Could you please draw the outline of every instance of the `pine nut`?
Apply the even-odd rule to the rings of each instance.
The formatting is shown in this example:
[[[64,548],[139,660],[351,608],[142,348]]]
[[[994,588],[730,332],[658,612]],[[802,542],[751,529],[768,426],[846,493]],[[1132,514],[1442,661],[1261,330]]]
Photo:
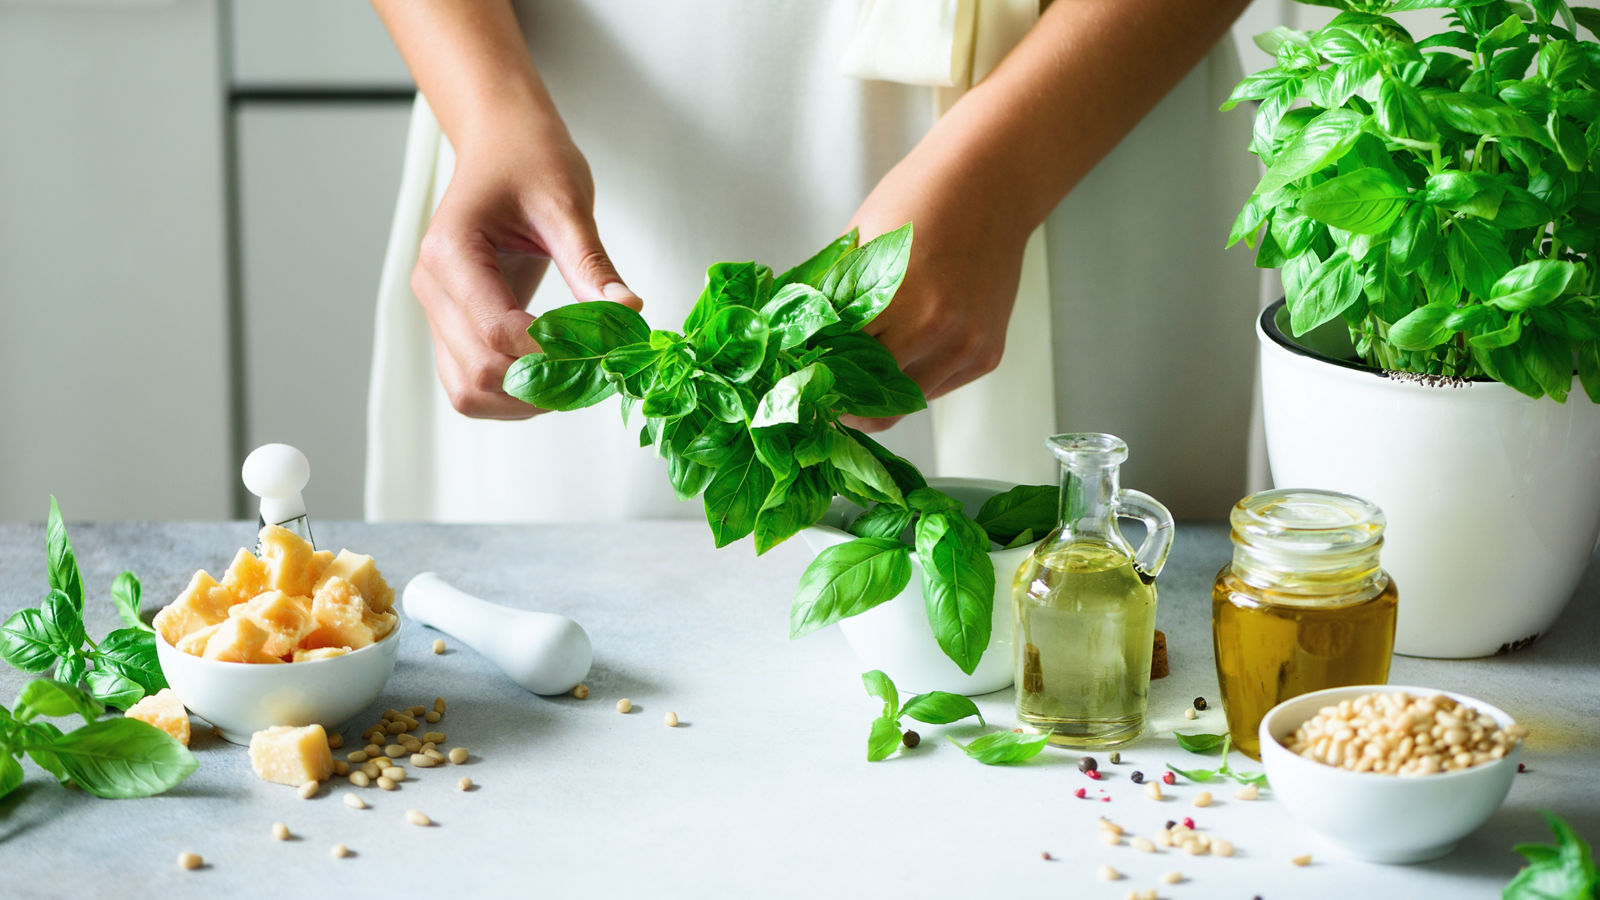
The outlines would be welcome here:
[[[1108,831],[1120,835],[1124,833],[1124,829],[1119,825],[1102,816],[1097,820],[1097,827],[1102,831]]]
[[[404,723],[398,720],[391,720],[385,728],[386,733],[391,735],[400,733],[406,730]]]
[[[348,777],[350,783],[358,787],[366,788],[372,783],[370,777],[363,771],[352,771]]]
[[[363,751],[369,759],[382,754],[382,748],[378,744],[370,743],[363,748]]]
[[[438,744],[446,743],[446,736],[444,732],[432,731],[424,734],[422,740]]]
[[[334,733],[328,737],[328,744],[330,748],[335,750],[340,749],[343,745],[343,739],[342,734]]]
[[[422,753],[415,753],[410,758],[411,765],[421,768],[428,768],[437,765],[437,761],[432,757]]]
[[[195,870],[201,868],[203,861],[202,857],[198,854],[191,852],[183,852],[178,855],[177,859],[177,863],[180,868],[187,870]]]
[[[363,799],[355,793],[348,792],[343,795],[343,803],[348,807],[359,810],[367,808],[367,805]]]
[[[441,639],[434,639],[432,646],[432,652],[436,655],[444,654],[446,647],[445,642]]]
[[[1155,853],[1157,849],[1155,843],[1148,838],[1141,836],[1137,836],[1130,842],[1132,847],[1140,852],[1149,853]]]
[[[589,695],[589,689],[587,685],[583,684],[579,684],[572,689],[571,694],[574,698],[579,700],[586,699]]]
[[[1297,867],[1304,867],[1309,865],[1312,861],[1312,856],[1308,854],[1293,857],[1290,862]]]
[[[627,698],[617,700],[616,707],[618,713],[626,714],[630,712],[632,708],[631,700]]]
[[[443,763],[447,761],[447,756],[442,752],[433,748],[425,748],[423,754],[431,759],[436,763]]]
[[[1218,838],[1213,840],[1211,847],[1213,853],[1218,856],[1225,857],[1232,857],[1235,851],[1234,845],[1230,841]]]
[[[1148,798],[1155,801],[1161,801],[1163,797],[1159,784],[1155,782],[1148,782],[1145,787],[1145,793]]]
[[[1158,846],[1169,847],[1173,847],[1173,840],[1171,831],[1166,829],[1156,831],[1155,842]]]
[[[1121,833],[1105,830],[1100,833],[1100,837],[1103,843],[1109,846],[1118,846],[1121,842]]]
[[[448,758],[451,763],[459,765],[465,763],[469,757],[469,751],[464,747],[458,746],[450,750],[448,754]]]
[[[458,782],[458,790],[465,791],[469,791],[473,789],[473,780],[469,777],[462,777]]]
[[[414,705],[406,710],[407,714],[412,717],[421,716],[427,711],[427,707],[420,705]]]
[[[438,712],[429,710],[424,716],[425,721],[430,724],[439,722],[442,717]]]
[[[403,782],[406,778],[406,771],[402,768],[398,766],[391,766],[383,769],[382,776],[396,783]]]
[[[1196,838],[1192,838],[1184,843],[1183,848],[1189,855],[1202,855],[1206,853],[1208,849],[1204,842]]]
[[[387,791],[392,791],[397,789],[397,785],[395,781],[381,775],[375,782],[380,789]]]
[[[432,710],[442,716],[446,713],[446,701],[441,697],[437,697],[433,703]]]
[[[274,822],[271,828],[272,837],[277,840],[281,841],[285,841],[289,839],[291,835],[289,828],[285,823],[279,822]]]
[[[362,772],[370,779],[375,779],[381,776],[382,768],[376,761],[369,761],[362,766]]]
[[[330,855],[335,858],[343,858],[348,856],[350,851],[344,843],[334,844],[330,849]]]
[[[1208,791],[1201,791],[1193,800],[1193,806],[1198,807],[1207,807],[1211,804],[1213,799],[1212,794]]]
[[[1197,713],[1193,707],[1184,708],[1184,718],[1187,720],[1195,720],[1197,717]]]
[[[1172,871],[1161,876],[1160,879],[1164,884],[1174,885],[1179,883],[1184,879],[1180,871]]]
[[[1100,865],[1097,870],[1097,877],[1103,881],[1110,881],[1119,880],[1122,876],[1120,872],[1110,865]]]
[[[1259,799],[1259,787],[1254,783],[1246,785],[1235,792],[1234,795],[1235,799],[1243,801],[1253,801]]]
[[[310,799],[316,795],[320,787],[320,783],[314,780],[305,782],[299,787],[298,792],[299,796],[303,799]]]
[[[406,755],[406,748],[402,745],[397,743],[384,746],[384,755],[391,759],[398,758]]]
[[[349,762],[358,764],[366,762],[369,756],[364,750],[357,750],[346,754],[346,758]]]
[[[425,827],[431,825],[432,823],[428,816],[418,810],[412,809],[406,811],[405,816],[406,820],[411,824],[418,826]]]
[[[350,770],[349,763],[343,760],[334,760],[332,763],[332,771],[335,776],[345,776],[349,774]]]
[[[678,715],[673,711],[668,711],[663,718],[664,724],[668,727],[677,727],[679,723]]]

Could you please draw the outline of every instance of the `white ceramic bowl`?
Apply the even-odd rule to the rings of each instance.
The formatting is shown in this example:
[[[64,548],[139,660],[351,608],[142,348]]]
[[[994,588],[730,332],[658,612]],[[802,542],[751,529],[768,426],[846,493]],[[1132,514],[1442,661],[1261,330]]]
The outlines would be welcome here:
[[[167,682],[188,709],[213,724],[224,739],[237,744],[248,744],[252,733],[271,726],[320,724],[332,732],[374,701],[395,668],[403,619],[385,638],[369,646],[329,659],[283,664],[250,664],[212,661],[180,651],[156,634],[157,655]]]
[[[1273,792],[1297,821],[1337,848],[1362,860],[1386,863],[1412,863],[1434,859],[1449,853],[1460,839],[1481,825],[1503,803],[1517,769],[1522,744],[1499,760],[1457,771],[1413,777],[1353,772],[1316,762],[1289,751],[1284,743],[1300,725],[1324,707],[1371,692],[1405,692],[1424,697],[1442,694],[1490,716],[1504,729],[1514,723],[1508,714],[1479,700],[1446,691],[1410,686],[1369,685],[1333,688],[1309,693],[1281,703],[1268,712],[1260,724],[1261,757]]]

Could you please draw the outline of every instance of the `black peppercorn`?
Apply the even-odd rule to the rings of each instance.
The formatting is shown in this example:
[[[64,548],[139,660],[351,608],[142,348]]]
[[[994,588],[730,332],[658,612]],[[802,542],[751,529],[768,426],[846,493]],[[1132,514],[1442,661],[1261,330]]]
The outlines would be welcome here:
[[[920,743],[920,736],[915,730],[907,730],[902,737],[903,744],[908,748],[916,748]]]
[[[1135,770],[1130,776],[1131,781],[1136,784],[1140,784],[1144,783],[1145,777],[1142,771]]]
[[[1194,709],[1198,711],[1202,711],[1206,710],[1208,705],[1207,702],[1203,696],[1194,698],[1193,705]]]
[[[1098,764],[1094,757],[1086,755],[1080,759],[1078,766],[1079,770],[1086,773],[1097,770]]]
[[[1164,826],[1166,830],[1172,830],[1178,823],[1174,820],[1167,820]]]

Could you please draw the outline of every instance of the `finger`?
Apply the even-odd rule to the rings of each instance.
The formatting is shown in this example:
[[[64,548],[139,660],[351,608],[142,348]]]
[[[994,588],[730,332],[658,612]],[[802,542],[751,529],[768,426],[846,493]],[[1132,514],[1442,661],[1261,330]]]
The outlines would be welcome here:
[[[876,433],[886,430],[896,424],[905,417],[897,416],[878,418],[867,418],[851,415],[841,416],[839,421],[848,426],[867,433]]]
[[[450,223],[436,223],[424,239],[419,257],[418,269],[430,276],[439,289],[439,301],[431,311],[441,324],[449,326],[448,345],[459,356],[466,341],[465,329],[476,335],[469,343],[481,345],[499,354],[516,357],[537,351],[536,345],[526,332],[533,319],[516,296],[501,269],[499,254],[483,234],[451,229]],[[445,305],[454,308],[454,314],[443,315]],[[466,366],[470,360],[459,360]]]
[[[547,412],[500,392],[487,392],[471,388],[469,379],[437,335],[434,339],[434,352],[437,372],[453,407],[462,414],[474,418],[507,420],[524,419]]]
[[[604,247],[592,217],[571,217],[551,228],[541,230],[550,255],[575,298],[579,300],[612,300],[638,310],[642,308],[642,301],[622,280]]]
[[[419,267],[412,279],[413,290],[424,309],[435,341],[436,365],[443,385],[454,407],[465,415],[489,418],[522,418],[531,414],[531,407],[505,394],[502,386],[505,373],[515,359],[512,355],[495,352],[472,326],[462,308],[445,294],[433,276]]]

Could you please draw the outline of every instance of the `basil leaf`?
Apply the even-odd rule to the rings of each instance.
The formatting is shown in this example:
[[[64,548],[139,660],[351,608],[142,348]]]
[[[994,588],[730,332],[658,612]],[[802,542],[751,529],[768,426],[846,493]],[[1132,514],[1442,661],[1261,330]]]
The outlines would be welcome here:
[[[882,670],[872,670],[862,674],[862,680],[868,694],[884,701],[882,717],[894,721],[898,719],[900,712],[897,689],[891,679]]]
[[[140,617],[140,605],[142,589],[138,578],[131,571],[123,571],[114,581],[111,591],[112,598],[123,621],[132,627],[154,631]]]
[[[111,671],[130,679],[143,688],[145,693],[154,693],[168,686],[159,663],[154,634],[143,629],[125,628],[112,631],[101,641],[96,659],[96,668]]]
[[[58,660],[58,648],[64,646],[59,634],[47,624],[40,609],[25,608],[11,615],[0,629],[0,658],[23,672],[36,673],[48,670]]]
[[[803,637],[844,618],[861,613],[895,597],[908,585],[912,571],[908,548],[897,541],[883,538],[860,538],[826,548],[816,556],[801,577],[790,612],[790,638]]]
[[[80,617],[83,606],[82,576],[56,499],[52,494],[46,528],[47,555],[48,559],[47,578],[50,589],[64,593]]]
[[[754,445],[742,442],[732,457],[716,470],[703,492],[704,507],[716,546],[720,548],[744,537],[753,531],[758,513],[773,485],[773,476],[755,455]]]
[[[1374,168],[1361,168],[1344,175],[1340,175],[1310,189],[1303,194],[1297,205],[1305,214],[1328,225],[1360,234],[1380,234],[1386,231],[1400,215],[1409,196],[1408,189],[1383,170]]]
[[[757,515],[754,528],[754,541],[758,556],[805,528],[814,524],[827,512],[831,499],[825,480],[816,469],[805,469],[797,472],[792,480],[774,485]]]
[[[88,667],[88,662],[84,656],[74,653],[60,659],[54,673],[54,679],[64,683],[76,686],[82,682]]]
[[[1421,203],[1409,205],[1394,224],[1388,249],[1388,253],[1396,272],[1402,276],[1412,273],[1433,254],[1438,238],[1435,211]]]
[[[770,331],[767,323],[759,311],[741,306],[723,308],[711,316],[695,342],[699,363],[717,372],[732,382],[741,383],[750,379],[760,368],[765,356]]]
[[[1425,202],[1488,219],[1496,218],[1506,191],[1504,186],[1491,177],[1480,173],[1449,171],[1430,176],[1424,186],[1422,197]]]
[[[695,384],[685,377],[663,384],[659,384],[648,391],[644,397],[641,411],[645,416],[658,419],[675,420],[694,412],[698,408],[699,402],[698,391]]]
[[[869,734],[867,756],[868,762],[879,761],[887,758],[894,753],[902,743],[902,734],[895,719],[886,716],[873,720]]]
[[[713,416],[722,422],[736,425],[745,423],[749,417],[738,390],[714,373],[704,372],[697,372],[695,382],[697,395],[702,406]]]
[[[20,736],[27,754],[39,767],[52,775],[62,784],[70,784],[70,776],[56,755],[46,748],[63,735],[62,730],[49,722],[32,722],[23,726]]]
[[[182,781],[197,768],[197,762],[191,753],[167,733],[144,722],[125,717],[91,723],[56,738],[46,749],[58,759],[62,767],[79,786],[100,797],[113,798],[143,797],[164,792]]]
[[[1578,267],[1571,262],[1551,260],[1536,260],[1516,267],[1507,272],[1494,283],[1489,293],[1488,302],[1501,309],[1512,312],[1548,305],[1563,294],[1578,274]]]
[[[1202,733],[1192,734],[1185,734],[1175,731],[1174,736],[1182,749],[1195,753],[1206,753],[1222,747],[1228,736],[1221,734]]]
[[[57,589],[50,592],[41,608],[45,626],[56,635],[56,643],[54,647],[58,655],[65,656],[81,647],[87,636],[81,616],[81,603],[75,604],[64,591]]]
[[[707,269],[706,282],[701,294],[684,323],[685,334],[700,330],[718,312],[731,306],[757,307],[756,299],[760,291],[761,271],[764,267],[752,262],[737,263],[724,262],[714,264]]]
[[[1360,134],[1365,117],[1358,113],[1342,109],[1330,109],[1316,117],[1291,139],[1275,157],[1255,190],[1257,194],[1269,193],[1338,161],[1355,143]]]
[[[761,311],[770,326],[772,335],[777,338],[781,349],[789,349],[798,346],[822,329],[838,322],[839,318],[826,295],[810,285],[797,283],[784,286]]]
[[[869,435],[856,429],[841,426],[842,430],[853,439],[870,451],[886,468],[903,495],[907,495],[916,490],[926,487],[926,481],[916,466],[884,447]]]
[[[88,722],[95,721],[105,710],[103,705],[71,684],[47,679],[35,679],[24,686],[17,699],[14,714],[17,721],[26,722],[37,716],[62,717],[79,714]]]
[[[857,229],[851,229],[848,233],[835,240],[810,258],[779,276],[776,281],[776,286],[779,291],[791,284],[800,283],[816,287],[824,273],[846,254],[858,247],[859,233]]]
[[[1549,138],[1513,107],[1503,101],[1469,93],[1443,91],[1424,93],[1424,102],[1433,118],[1467,134],[1481,134],[1499,137],[1524,137],[1548,144]]]
[[[734,457],[742,445],[749,446],[750,440],[745,430],[737,425],[718,420],[711,422],[687,444],[680,454],[685,459],[710,468],[719,468]]]
[[[783,480],[788,479],[795,468],[799,465],[788,428],[764,428],[752,430],[748,432],[757,457],[776,479]]]
[[[1039,540],[1032,529],[1025,529],[1009,542],[1004,545],[1002,549],[1010,550],[1025,546]]]
[[[834,390],[842,396],[836,406],[841,412],[870,418],[903,415],[926,408],[927,403],[919,386],[903,372],[894,357],[874,338],[860,332],[831,337],[822,343],[831,353],[822,360],[834,376]]]
[[[603,370],[598,357],[589,359],[555,359],[543,353],[534,353],[519,358],[508,369],[503,381],[503,389],[509,395],[539,408],[549,410],[573,410],[595,405],[615,393],[616,387]]]
[[[995,584],[995,573],[987,553],[989,542],[982,529],[956,509],[941,512],[925,513],[918,522],[916,533],[916,549],[923,573],[923,590],[929,623],[942,650],[966,675],[972,673],[988,645],[991,634]]]
[[[1221,777],[1216,771],[1203,769],[1183,770],[1167,764],[1167,768],[1175,773],[1195,782],[1202,783],[1210,783]]]
[[[1600,343],[1590,341],[1578,346],[1578,373],[1580,382],[1591,401],[1600,404]]]
[[[22,768],[19,761],[6,752],[0,752],[0,800],[8,795],[20,785],[24,777]]]
[[[651,346],[648,342],[637,342],[610,350],[601,362],[601,368],[617,385],[619,391],[629,398],[642,399],[647,391],[654,366],[665,352]]]
[[[668,479],[678,500],[688,500],[699,494],[708,485],[714,474],[714,470],[694,462],[677,454],[672,454],[668,459]]]
[[[1493,227],[1473,219],[1461,219],[1455,221],[1446,240],[1446,254],[1452,270],[1466,289],[1478,297],[1488,299],[1497,280],[1512,268],[1504,234]]]
[[[136,703],[144,697],[144,690],[137,682],[115,670],[97,668],[86,675],[86,684],[91,694],[98,700],[109,706],[124,710]]]
[[[828,297],[839,317],[839,322],[824,329],[824,333],[838,333],[857,330],[877,316],[889,303],[903,280],[908,263],[912,236],[912,225],[908,223],[899,228],[881,235],[838,259],[820,278],[819,290]]]
[[[970,698],[957,694],[939,691],[934,691],[913,696],[901,708],[901,714],[928,724],[949,724],[971,716],[977,717],[981,725],[986,725],[980,710]]]
[[[546,312],[531,323],[527,331],[546,356],[559,360],[576,359],[597,360],[613,350],[648,340],[651,330],[639,313],[624,305],[608,301],[571,303]]]
[[[903,498],[897,485],[887,469],[868,449],[843,432],[834,431],[829,435],[830,447],[829,462],[839,471],[857,480],[868,489],[875,500],[897,504],[902,503]]]
[[[980,736],[964,746],[948,735],[946,739],[963,750],[966,755],[986,765],[1006,765],[1020,763],[1036,757],[1048,743],[1048,734],[1030,734],[1011,732],[998,732]]]
[[[1058,487],[1046,485],[1019,485],[985,500],[976,517],[976,521],[994,542],[1005,545],[1024,532],[1044,533],[1053,529],[1057,521],[1060,499]]]
[[[1379,88],[1378,103],[1375,109],[1375,117],[1378,127],[1393,138],[1436,144],[1440,136],[1429,115],[1422,96],[1407,82],[1385,78]]]
[[[802,405],[806,403],[816,404],[832,387],[833,375],[822,363],[813,363],[778,380],[762,397],[750,422],[751,429],[770,427],[781,424],[794,424],[799,422]]]
[[[1390,343],[1401,350],[1422,351],[1432,349],[1450,338],[1454,331],[1446,324],[1446,319],[1455,311],[1455,307],[1447,304],[1430,304],[1413,310],[1392,325],[1387,336]]]
[[[852,521],[847,529],[850,533],[859,537],[876,537],[898,539],[912,523],[916,513],[909,509],[886,503],[879,503],[868,509]]]
[[[1347,251],[1340,248],[1309,274],[1305,281],[1294,289],[1290,288],[1289,271],[1285,270],[1286,295],[1291,315],[1291,329],[1297,337],[1324,323],[1336,318],[1361,297],[1362,281],[1357,274]]]

